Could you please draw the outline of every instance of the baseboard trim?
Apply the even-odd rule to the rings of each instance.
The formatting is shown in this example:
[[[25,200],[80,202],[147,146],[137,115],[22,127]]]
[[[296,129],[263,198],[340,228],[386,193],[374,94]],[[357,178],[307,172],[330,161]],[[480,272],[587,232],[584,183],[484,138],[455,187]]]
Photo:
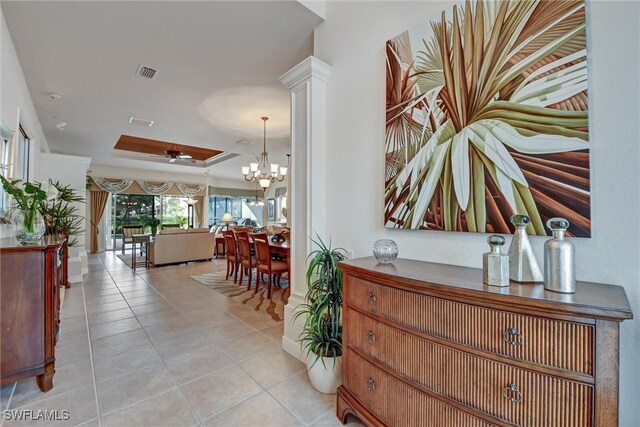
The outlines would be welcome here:
[[[306,358],[304,354],[301,346],[299,342],[294,340],[290,338],[283,334],[282,341],[282,349],[297,359],[306,364]]]

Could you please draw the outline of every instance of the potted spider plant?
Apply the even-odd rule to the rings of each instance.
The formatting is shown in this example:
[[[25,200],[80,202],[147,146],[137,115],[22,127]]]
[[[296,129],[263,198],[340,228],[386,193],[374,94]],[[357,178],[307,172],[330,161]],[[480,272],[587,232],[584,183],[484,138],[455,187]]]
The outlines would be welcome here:
[[[301,316],[306,316],[301,333],[300,339],[307,356],[307,365],[310,381],[316,390],[328,394],[334,394],[342,381],[342,296],[343,282],[342,271],[338,265],[340,261],[347,259],[346,251],[342,248],[332,249],[330,243],[328,247],[318,236],[318,241],[312,242],[319,247],[309,254],[306,276],[307,287],[306,302],[300,305],[294,316],[294,320]]]

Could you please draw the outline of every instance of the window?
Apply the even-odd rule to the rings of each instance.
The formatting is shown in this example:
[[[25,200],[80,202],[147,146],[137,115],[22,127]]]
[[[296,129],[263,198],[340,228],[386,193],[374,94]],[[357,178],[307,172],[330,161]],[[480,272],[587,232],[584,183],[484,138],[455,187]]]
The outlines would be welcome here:
[[[0,173],[4,175],[8,172],[9,157],[9,140],[0,139]],[[9,208],[8,203],[8,196],[5,192],[3,187],[0,184],[0,216],[3,216]]]
[[[114,199],[115,219],[115,234],[122,234],[122,225],[128,225],[139,224],[145,226],[146,231],[150,231],[150,228],[146,227],[147,221],[151,218],[161,218],[163,224],[179,224],[182,228],[187,224],[187,202],[188,198],[185,196],[159,196],[136,194],[117,194]]]
[[[19,128],[19,136],[18,147],[20,159],[23,181],[29,181],[30,179],[31,142],[21,125]]]
[[[179,224],[183,226],[187,223],[188,213],[187,200],[189,199],[185,196],[157,196],[158,199],[161,199],[161,212],[162,222],[165,224]]]
[[[246,198],[236,198],[221,196],[211,196],[209,199],[209,225],[211,226],[220,222],[224,213],[230,212],[235,221],[238,221],[244,217],[243,214],[243,206],[246,205]]]
[[[155,217],[155,209],[154,196],[148,195],[124,194],[119,194],[115,196],[114,210],[115,208],[115,234],[122,234],[122,225],[140,225],[145,226],[149,218]]]

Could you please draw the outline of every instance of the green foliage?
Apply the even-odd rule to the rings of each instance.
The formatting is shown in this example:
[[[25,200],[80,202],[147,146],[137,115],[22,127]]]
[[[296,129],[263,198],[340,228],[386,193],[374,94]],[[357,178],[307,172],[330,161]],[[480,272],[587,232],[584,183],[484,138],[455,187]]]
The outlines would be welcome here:
[[[56,181],[49,184],[58,190],[57,198],[41,201],[39,208],[41,213],[44,217],[47,229],[47,234],[58,234],[68,237],[68,246],[75,246],[77,243],[77,236],[85,231],[81,226],[84,216],[78,214],[78,209],[73,203],[85,203],[85,199],[77,195],[75,191],[71,189],[69,185],[63,186],[60,182]]]
[[[175,215],[173,218],[173,222],[181,225],[182,226],[186,225],[187,221],[187,217],[182,215]]]
[[[8,180],[2,175],[0,175],[0,180],[6,192],[12,196],[21,211],[32,211],[37,209],[38,205],[47,198],[47,192],[42,189],[42,185],[39,183],[24,182],[21,180]]]
[[[312,366],[323,357],[336,357],[342,355],[342,319],[341,315],[343,278],[342,271],[338,266],[339,262],[347,259],[344,249],[332,249],[330,243],[328,247],[318,236],[318,241],[313,241],[319,248],[309,254],[306,280],[308,288],[306,296],[306,303],[299,306],[294,316],[294,320],[301,316],[306,316],[300,338],[308,355],[312,352],[315,356]]]
[[[152,229],[157,229],[162,223],[161,219],[156,217],[157,218],[148,218],[146,221],[145,225],[150,227]]]
[[[0,180],[6,192],[13,197],[18,209],[22,211],[27,228],[33,222],[36,212],[40,212],[45,221],[47,234],[59,234],[69,238],[68,245],[72,246],[77,244],[77,235],[84,231],[81,227],[83,216],[77,214],[78,209],[73,203],[84,203],[84,199],[76,194],[68,185],[64,186],[59,182],[50,181],[46,192],[41,183],[33,182],[24,182],[20,180],[9,180],[0,174]]]

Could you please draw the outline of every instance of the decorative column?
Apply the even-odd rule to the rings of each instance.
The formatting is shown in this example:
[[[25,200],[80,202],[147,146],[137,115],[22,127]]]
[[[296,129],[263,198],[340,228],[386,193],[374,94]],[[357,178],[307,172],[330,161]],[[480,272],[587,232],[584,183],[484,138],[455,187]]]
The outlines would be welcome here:
[[[325,102],[326,82],[330,73],[330,66],[311,55],[278,79],[291,91],[291,145],[290,186],[288,190],[288,222],[291,229],[291,275],[290,282],[291,290],[288,303],[285,307],[284,334],[282,341],[282,349],[305,362],[298,339],[304,320],[302,316],[292,323],[293,316],[298,306],[303,303],[307,288],[305,278],[307,256],[313,248],[311,238],[316,239],[316,234],[325,240],[326,179]]]

